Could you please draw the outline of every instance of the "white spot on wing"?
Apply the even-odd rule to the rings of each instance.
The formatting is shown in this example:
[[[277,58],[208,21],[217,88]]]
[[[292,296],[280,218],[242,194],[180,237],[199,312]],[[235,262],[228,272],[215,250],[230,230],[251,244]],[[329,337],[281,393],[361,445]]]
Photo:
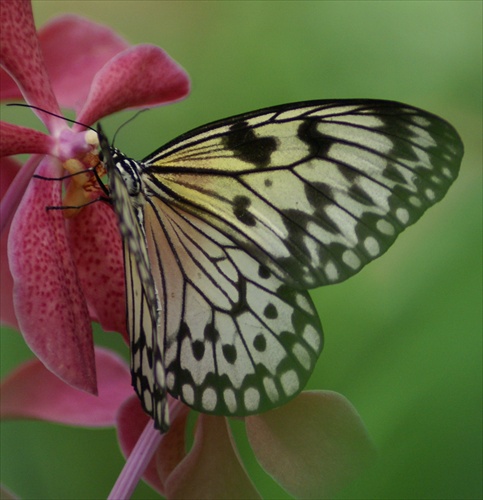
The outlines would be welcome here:
[[[338,277],[339,276],[338,271],[334,263],[329,261],[326,265],[325,268],[325,272],[329,281],[335,281]]]
[[[377,256],[380,252],[380,248],[379,244],[375,238],[371,237],[367,237],[364,241],[364,246],[369,254],[369,255],[373,257]]]
[[[252,387],[250,387],[245,390],[244,397],[244,402],[245,408],[249,411],[254,411],[259,407],[260,403],[260,394],[258,390]]]
[[[156,376],[156,380],[157,384],[161,387],[165,387],[165,373],[164,368],[161,362],[159,360],[156,364],[155,368]]]
[[[189,405],[194,403],[194,391],[192,386],[188,384],[184,384],[182,387],[182,393],[184,401]]]
[[[295,356],[303,367],[308,371],[311,366],[311,358],[309,352],[303,346],[299,344],[295,344],[293,347],[292,351]]]
[[[404,224],[408,224],[407,223],[409,220],[409,213],[407,209],[403,208],[398,208],[396,211],[396,216],[399,221]]]
[[[337,139],[342,139],[342,141],[348,141],[356,145],[365,146],[370,143],[372,149],[383,154],[387,153],[393,148],[393,141],[388,137],[376,131],[362,128],[352,128],[349,133],[346,125],[331,124],[325,123],[320,123],[317,128],[321,133]],[[334,157],[338,156],[342,158],[353,149],[346,143],[335,143],[330,149],[329,156]]]
[[[310,304],[305,295],[301,293],[297,293],[295,297],[297,305],[302,309],[308,313],[313,315],[313,310]]]
[[[309,236],[305,236],[303,239],[303,243],[308,252],[310,256],[311,263],[313,267],[320,267],[320,261],[319,248],[317,242],[313,238]]]
[[[203,393],[202,396],[202,407],[208,411],[212,411],[216,406],[217,402],[217,396],[215,390],[211,388],[206,388]]]
[[[320,335],[318,331],[311,325],[310,324],[306,326],[302,335],[303,339],[306,341],[309,346],[313,348],[315,352],[318,352],[320,348]]]
[[[297,374],[294,370],[289,370],[281,375],[280,381],[283,389],[285,393],[288,397],[293,395],[299,390],[300,384]]]
[[[151,395],[149,391],[145,390],[143,394],[144,404],[145,408],[148,413],[151,413],[152,411],[152,399]]]
[[[417,115],[418,116],[413,116],[412,119],[413,123],[422,127],[426,127],[430,125],[430,121],[425,118],[421,116]]]
[[[379,118],[374,116],[360,115],[355,115],[343,116],[336,117],[338,122],[344,122],[350,125],[353,124],[357,125],[361,125],[370,128],[379,128],[383,126],[384,122]]]
[[[393,225],[386,220],[385,219],[381,219],[377,221],[376,226],[379,231],[383,234],[390,236],[391,236],[395,234],[395,229]]]
[[[169,389],[173,389],[175,382],[175,378],[173,373],[171,372],[169,372],[166,376],[166,384]]]
[[[410,125],[409,124],[408,128],[414,135],[412,138],[413,141],[425,148],[435,146],[437,145],[433,137],[429,134],[427,130],[417,127]]]
[[[272,402],[275,402],[279,400],[280,396],[276,386],[272,378],[266,377],[263,380],[263,384],[266,392],[269,398]]]
[[[416,196],[410,196],[409,199],[410,204],[418,208],[420,208],[422,205],[422,203],[420,199]]]
[[[445,166],[442,170],[442,174],[446,177],[452,180],[453,176],[450,169],[446,167]]]
[[[342,258],[343,262],[353,269],[357,269],[361,266],[361,262],[359,258],[355,252],[351,250],[346,250],[343,254]]]

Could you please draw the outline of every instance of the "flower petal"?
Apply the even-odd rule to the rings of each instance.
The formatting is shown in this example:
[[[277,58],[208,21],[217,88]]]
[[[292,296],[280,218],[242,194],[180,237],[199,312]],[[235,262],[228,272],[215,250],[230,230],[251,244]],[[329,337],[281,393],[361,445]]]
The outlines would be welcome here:
[[[36,130],[19,126],[2,121],[0,124],[0,157],[9,156],[19,154],[30,153],[49,154],[55,145],[53,138]]]
[[[17,500],[20,498],[17,496],[10,490],[2,484],[0,484],[0,498],[3,500]]]
[[[0,274],[1,278],[0,297],[0,321],[3,323],[18,329],[18,324],[15,313],[13,303],[13,280],[8,263],[7,250],[7,242],[9,231],[9,226],[1,233],[0,242]],[[0,158],[0,198],[3,198],[8,189],[21,167],[19,163],[9,158]]]
[[[9,100],[14,100],[23,99],[22,94],[17,84],[3,68],[0,68],[0,101],[3,102]]]
[[[2,28],[0,32],[0,63],[8,73],[18,84],[26,101],[53,113],[60,114],[60,110],[53,94],[45,67],[37,36],[32,13],[31,2],[23,0],[10,0],[7,2],[3,2],[0,11],[0,24]],[[64,127],[64,123],[59,126],[59,120],[44,113],[37,114],[51,132]]]
[[[9,224],[19,205],[22,198],[35,170],[44,156],[42,155],[32,155],[26,162],[18,172],[15,177],[10,183],[5,194],[2,197],[0,204],[0,232],[3,233]]]
[[[341,395],[328,391],[304,392],[284,406],[260,415],[245,418],[248,439],[258,460],[264,469],[291,494],[298,498],[329,498],[361,472],[374,459],[374,450],[363,423],[353,406]]]
[[[93,320],[99,321],[105,331],[113,331],[121,333],[127,342],[125,290],[123,255],[122,244],[115,213],[106,203],[100,202],[83,208],[80,214],[67,220],[68,239],[72,254],[77,270],[82,289],[89,305],[90,315]]]
[[[128,48],[129,44],[108,27],[93,22],[80,16],[70,15],[65,15],[52,20],[39,30],[38,34],[45,63],[55,94],[61,106],[72,108],[79,110],[84,104],[87,98],[94,75],[113,57]]]
[[[92,393],[96,393],[96,381],[93,342],[89,315],[66,238],[64,217],[59,210],[46,210],[47,206],[61,206],[60,192],[61,186],[60,182],[34,179],[29,185],[12,222],[8,246],[9,263],[14,281],[14,302],[17,318],[26,342],[48,368],[69,384]],[[61,168],[53,158],[46,157],[40,164],[37,172],[47,177],[58,177]]]
[[[1,419],[24,418],[31,418],[72,425],[90,426],[97,427],[114,425],[119,407],[133,392],[131,384],[129,368],[125,362],[115,354],[108,350],[97,348],[96,353],[96,360],[98,375],[99,396],[94,396],[75,389],[63,382],[53,374],[38,360],[34,359],[21,365],[2,382],[1,391]]]
[[[77,119],[82,123],[91,124],[103,117],[123,109],[158,105],[178,100],[186,96],[189,91],[189,79],[185,71],[161,49],[155,46],[147,45],[139,45],[126,50],[116,56],[99,71],[94,79],[86,104]]]
[[[261,498],[243,467],[233,443],[227,420],[223,417],[212,416],[201,414],[198,418],[195,439],[193,447],[189,453],[170,475],[166,483],[166,496],[170,499],[198,499]]]

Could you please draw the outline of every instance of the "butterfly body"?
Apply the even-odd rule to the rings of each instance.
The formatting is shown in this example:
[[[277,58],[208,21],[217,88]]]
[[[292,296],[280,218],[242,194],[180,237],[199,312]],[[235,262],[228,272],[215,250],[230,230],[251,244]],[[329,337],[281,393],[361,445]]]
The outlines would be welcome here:
[[[351,100],[343,101],[313,101],[269,108],[205,125],[170,142],[138,163],[111,147],[99,129],[111,194],[123,238],[126,273],[128,331],[131,335],[133,384],[144,406],[161,429],[167,429],[166,390],[199,411],[223,415],[250,415],[278,406],[296,395],[307,382],[323,346],[322,328],[307,289],[344,280],[386,251],[399,233],[442,197],[456,177],[462,154],[461,141],[450,125],[433,115],[402,104],[385,101]]]

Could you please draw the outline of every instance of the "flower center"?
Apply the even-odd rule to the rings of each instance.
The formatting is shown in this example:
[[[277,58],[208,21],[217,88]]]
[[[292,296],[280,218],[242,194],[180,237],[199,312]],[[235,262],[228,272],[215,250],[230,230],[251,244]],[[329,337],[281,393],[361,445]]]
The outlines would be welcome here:
[[[63,201],[63,206],[67,208],[62,212],[67,219],[78,215],[85,206],[101,199],[104,192],[103,188],[100,184],[100,178],[106,175],[106,171],[97,154],[89,152],[79,158],[71,158],[63,163],[63,167],[71,174],[70,181],[67,186]]]

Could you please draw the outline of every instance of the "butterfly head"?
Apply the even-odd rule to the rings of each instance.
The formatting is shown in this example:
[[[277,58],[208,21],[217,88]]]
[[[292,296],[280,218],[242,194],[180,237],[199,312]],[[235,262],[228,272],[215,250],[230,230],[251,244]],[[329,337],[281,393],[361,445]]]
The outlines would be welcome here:
[[[103,131],[101,125],[97,124],[97,129],[99,140],[99,146],[100,150],[99,155],[100,160],[103,162],[107,172],[111,191],[116,191],[116,186],[120,187],[120,183],[116,182],[116,177],[121,176],[122,182],[130,197],[138,197],[142,190],[142,183],[140,175],[140,165],[134,160],[128,157],[116,148],[112,147]]]
[[[140,165],[134,160],[126,156],[116,149],[111,147],[111,154],[115,170],[120,174],[130,196],[135,197],[139,196],[142,190],[142,182],[140,174]]]

